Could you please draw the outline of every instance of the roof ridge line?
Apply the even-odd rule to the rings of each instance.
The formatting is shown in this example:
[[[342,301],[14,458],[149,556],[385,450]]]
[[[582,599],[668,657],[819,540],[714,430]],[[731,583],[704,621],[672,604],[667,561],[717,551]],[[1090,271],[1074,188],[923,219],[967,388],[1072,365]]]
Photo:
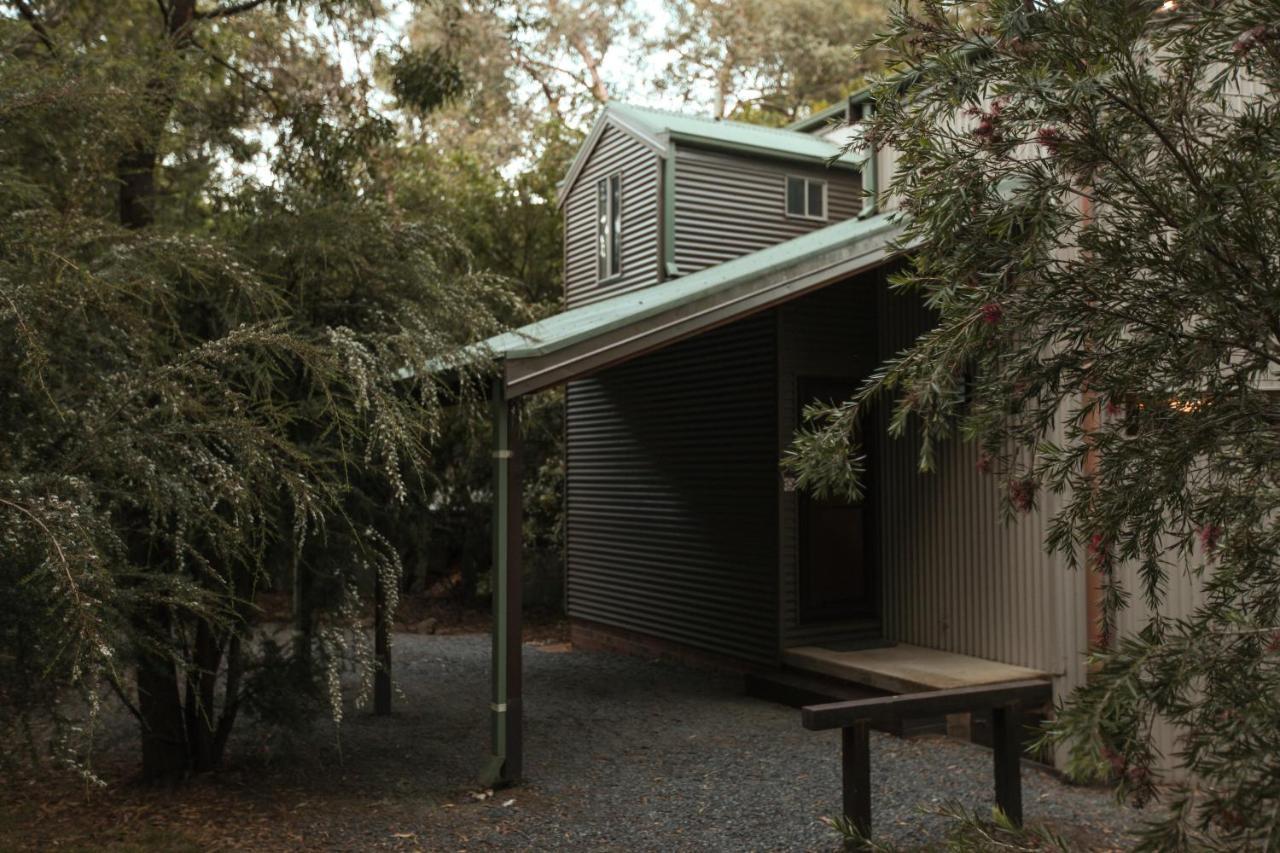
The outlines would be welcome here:
[[[735,119],[721,118],[699,114],[691,114],[668,109],[636,105],[622,101],[610,101],[605,104],[605,109],[618,108],[624,110],[636,110],[660,114],[683,119],[697,121],[713,125],[732,125],[752,130],[773,133],[789,138],[804,137],[815,139],[821,139],[812,135],[798,131],[790,130],[786,127],[778,127],[753,123]]]

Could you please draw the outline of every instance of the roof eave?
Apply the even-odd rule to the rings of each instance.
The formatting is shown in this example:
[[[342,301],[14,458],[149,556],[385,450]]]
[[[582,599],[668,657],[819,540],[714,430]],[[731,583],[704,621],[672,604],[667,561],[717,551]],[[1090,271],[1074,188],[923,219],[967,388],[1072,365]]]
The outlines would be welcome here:
[[[845,113],[847,109],[847,101],[841,101],[802,119],[793,122],[784,126],[785,130],[804,133],[826,126],[835,118]]]
[[[693,147],[784,161],[826,165],[831,167],[848,169],[854,171],[861,171],[862,161],[853,159],[838,153],[834,158],[788,151],[784,149],[735,143],[699,135],[674,132],[666,134],[671,141]]]
[[[644,144],[660,156],[665,155],[665,146],[661,141],[646,130],[618,115],[606,106],[597,118],[577,152],[563,180],[557,185],[556,207],[562,207],[591,154],[607,126],[611,124]]]
[[[905,249],[896,242],[902,227],[886,214],[883,226],[876,226],[854,240],[819,253],[774,266],[693,299],[660,306],[627,318],[625,322],[602,326],[591,333],[550,347],[533,343],[520,347],[513,347],[502,354],[502,367],[509,396],[535,392],[601,369],[815,290],[832,282],[874,268]]]

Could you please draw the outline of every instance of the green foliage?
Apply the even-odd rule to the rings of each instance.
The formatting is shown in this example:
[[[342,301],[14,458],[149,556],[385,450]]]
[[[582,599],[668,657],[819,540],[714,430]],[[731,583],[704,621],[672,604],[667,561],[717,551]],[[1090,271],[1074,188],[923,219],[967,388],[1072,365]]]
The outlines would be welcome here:
[[[1276,847],[1280,838],[1280,540],[1277,533],[1280,402],[1264,385],[1280,366],[1280,102],[1279,4],[1271,0],[1153,2],[1094,0],[1041,3],[913,3],[897,11],[882,42],[897,53],[911,90],[903,97],[901,76],[878,85],[869,139],[902,155],[890,189],[908,215],[907,238],[923,241],[895,286],[921,293],[939,314],[938,326],[876,374],[858,395],[799,438],[789,464],[805,485],[839,486],[838,467],[856,452],[862,414],[882,395],[894,396],[891,430],[900,436],[911,419],[922,428],[921,468],[931,467],[933,444],[954,434],[981,442],[986,466],[1002,477],[1010,512],[1030,510],[1042,490],[1065,496],[1048,536],[1048,548],[1102,576],[1108,647],[1098,652],[1089,682],[1058,714],[1054,738],[1070,750],[1072,773],[1117,779],[1121,790],[1144,799],[1158,795],[1152,725],[1162,718],[1182,732],[1178,757],[1200,780],[1198,793],[1174,786],[1168,815],[1152,819],[1143,847]],[[1202,603],[1190,614],[1169,613],[1165,594],[1186,572],[1203,588]],[[1140,633],[1116,637],[1116,616],[1139,603],[1153,614]]]
[[[382,508],[405,502],[423,475],[451,393],[421,369],[496,328],[495,315],[512,313],[514,301],[495,277],[476,271],[466,247],[442,224],[394,204],[386,164],[396,158],[390,124],[348,90],[319,94],[314,80],[331,72],[329,55],[294,51],[286,61],[307,83],[265,91],[255,73],[213,54],[216,45],[254,54],[252,41],[303,25],[269,5],[252,16],[199,27],[189,43],[149,4],[121,2],[110,16],[77,6],[43,20],[0,20],[0,83],[10,95],[0,106],[0,588],[0,728],[6,735],[39,713],[61,717],[70,688],[83,692],[91,724],[105,690],[124,700],[142,723],[144,773],[170,775],[215,766],[240,709],[278,721],[320,697],[340,717],[339,667],[352,650],[370,672],[359,596],[375,573],[397,583],[400,559]],[[283,579],[307,593],[310,608],[299,639],[288,651],[251,640],[255,594]],[[264,117],[279,139],[270,182],[217,180],[219,167],[251,155]],[[64,738],[92,733],[76,720],[54,731],[58,757],[76,761],[85,743]],[[323,4],[316,9],[358,27],[363,13]],[[144,217],[123,214],[125,193],[133,193]],[[270,49],[267,67],[286,63]]]
[[[1077,848],[1070,844],[1059,834],[1044,826],[1019,827],[1012,823],[1000,808],[993,806],[989,819],[954,802],[922,809],[925,814],[946,818],[948,825],[946,836],[939,848],[954,853],[993,853],[1000,850],[1009,853],[1033,853],[1037,851],[1050,851],[1054,853],[1066,853]],[[842,838],[846,849],[877,851],[877,853],[893,853],[903,848],[878,842],[862,835],[852,821],[843,815],[834,817],[827,817],[820,819]]]
[[[840,100],[860,84],[865,75],[882,67],[881,55],[861,48],[885,20],[884,4],[876,0],[681,0],[667,3],[669,22],[666,34],[656,46],[675,55],[657,86],[688,98],[705,98],[710,91],[714,116],[781,126]]]
[[[562,239],[560,214],[555,204],[556,186],[582,137],[553,118],[533,130],[532,140],[537,156],[514,176],[505,176],[496,164],[471,151],[445,151],[425,142],[414,147],[396,183],[399,204],[445,223],[467,247],[475,266],[507,280],[521,299],[520,310],[500,317],[514,326],[559,310],[562,303]],[[461,407],[448,413],[442,426],[439,451],[428,472],[429,497],[406,522],[424,544],[417,563],[429,549],[433,572],[459,577],[458,597],[467,604],[488,593],[487,575],[491,562],[489,525],[491,513],[492,439],[488,409]],[[563,396],[557,389],[528,399],[522,416],[525,442],[527,602],[556,608],[560,607],[563,569],[562,490],[563,472]]]
[[[391,65],[391,91],[402,104],[423,112],[430,112],[456,99],[465,92],[466,81],[458,64],[439,49],[422,52],[402,51]]]

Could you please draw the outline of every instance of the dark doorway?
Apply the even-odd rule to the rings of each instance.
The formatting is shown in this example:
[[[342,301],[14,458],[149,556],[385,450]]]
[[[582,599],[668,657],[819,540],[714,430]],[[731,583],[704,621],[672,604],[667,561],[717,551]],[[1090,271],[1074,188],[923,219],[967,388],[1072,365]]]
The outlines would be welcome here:
[[[863,448],[867,458],[866,496],[856,503],[837,498],[818,498],[802,493],[798,494],[798,524],[799,616],[802,622],[817,622],[859,618],[878,619],[878,580],[876,568],[876,525],[874,515],[875,474],[873,436],[868,436]],[[849,399],[857,389],[858,381],[850,378],[798,377],[797,398],[801,412],[807,405],[819,401],[833,403]]]

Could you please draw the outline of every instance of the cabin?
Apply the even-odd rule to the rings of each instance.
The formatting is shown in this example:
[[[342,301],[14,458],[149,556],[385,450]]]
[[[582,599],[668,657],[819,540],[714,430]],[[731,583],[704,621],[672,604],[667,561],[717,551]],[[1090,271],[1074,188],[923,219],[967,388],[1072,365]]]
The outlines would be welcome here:
[[[845,399],[872,370],[931,326],[933,318],[921,301],[890,292],[886,281],[905,251],[893,200],[878,191],[894,166],[893,151],[845,152],[872,106],[865,93],[782,130],[610,103],[602,110],[561,185],[558,201],[564,214],[565,311],[485,342],[498,368],[492,387],[495,447],[493,755],[489,781],[513,781],[524,773],[521,727],[519,406],[522,396],[558,385],[566,386],[566,602],[574,644],[692,660],[746,672],[754,684],[805,691],[808,678],[892,694],[1043,678],[1059,699],[1083,681],[1098,593],[1085,573],[1070,571],[1042,547],[1046,524],[1057,508],[1052,494],[1034,512],[1006,524],[996,483],[979,471],[976,447],[958,441],[942,448],[935,473],[918,474],[915,440],[885,438],[886,415],[868,442],[869,490],[859,503],[815,499],[799,492],[778,465],[809,402]]]

